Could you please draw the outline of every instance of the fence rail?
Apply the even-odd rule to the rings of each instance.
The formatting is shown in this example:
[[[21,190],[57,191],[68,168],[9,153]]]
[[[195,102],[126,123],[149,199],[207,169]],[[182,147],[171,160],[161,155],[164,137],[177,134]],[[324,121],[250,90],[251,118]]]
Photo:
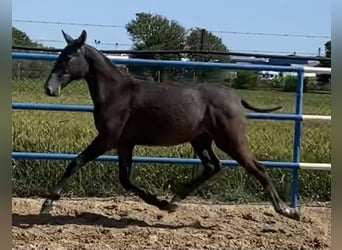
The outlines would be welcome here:
[[[247,114],[247,118],[254,119],[289,120],[295,122],[294,142],[293,151],[293,162],[263,162],[266,167],[284,168],[293,170],[291,193],[291,206],[296,207],[298,203],[298,187],[299,169],[324,170],[331,170],[331,163],[304,163],[300,162],[301,143],[302,129],[303,121],[308,119],[331,120],[331,116],[313,115],[307,115],[303,114],[303,97],[304,73],[309,72],[331,74],[331,68],[322,68],[298,66],[251,65],[241,65],[229,63],[191,62],[154,60],[136,59],[120,59],[109,57],[113,62],[117,64],[153,66],[178,67],[197,68],[210,68],[234,70],[246,70],[261,71],[266,70],[284,72],[295,72],[298,76],[296,103],[296,109],[295,114],[269,114],[251,113]],[[89,105],[64,105],[37,103],[12,103],[13,110],[40,110],[63,111],[86,112],[92,112],[93,107]],[[59,160],[70,160],[75,158],[77,154],[69,154],[21,152],[12,152],[12,159],[36,159]],[[137,163],[151,163],[184,164],[197,165],[201,163],[198,159],[165,158],[149,157],[134,157],[133,161]],[[12,52],[12,59],[41,60],[53,61],[57,59],[58,55],[54,54],[28,53]],[[117,161],[117,156],[101,156],[96,160],[109,161]],[[226,166],[237,166],[237,162],[225,160],[221,163]]]
[[[207,68],[209,67],[219,69],[242,70],[268,71],[291,72],[304,72],[304,66],[285,66],[263,65],[242,65],[230,63],[203,62],[192,62],[169,60],[163,60],[141,59],[133,59],[117,58],[113,56],[108,56],[113,62],[119,65],[131,65],[158,66],[170,67],[187,68]],[[58,54],[27,53],[17,52],[12,52],[12,59],[38,60],[56,61]],[[323,68],[316,68],[319,69],[325,69]]]
[[[198,165],[202,164],[199,159],[191,158],[179,158],[157,157],[133,157],[133,162],[143,164],[175,164],[194,165]],[[331,164],[325,163],[297,163],[285,162],[265,161],[261,161],[266,167],[273,168],[298,169],[299,168],[303,169],[318,170],[331,170]],[[75,158],[78,154],[45,153],[24,152],[12,152],[12,158],[15,159],[55,160],[71,160]],[[103,161],[107,162],[109,161],[118,162],[118,156],[102,155],[95,160],[99,161]],[[237,167],[238,163],[233,160],[221,160],[222,166],[233,167]]]
[[[106,54],[128,54],[132,55],[151,54],[149,55],[156,54],[208,54],[219,55],[236,56],[245,57],[266,58],[281,59],[300,60],[325,61],[330,62],[331,58],[319,56],[308,56],[286,55],[267,54],[255,53],[251,53],[235,52],[231,51],[227,52],[220,51],[196,50],[102,50],[100,51]],[[37,48],[31,47],[16,46],[12,46],[12,50],[28,51],[33,52],[31,51],[44,52],[53,52],[55,53],[60,52],[64,49]]]

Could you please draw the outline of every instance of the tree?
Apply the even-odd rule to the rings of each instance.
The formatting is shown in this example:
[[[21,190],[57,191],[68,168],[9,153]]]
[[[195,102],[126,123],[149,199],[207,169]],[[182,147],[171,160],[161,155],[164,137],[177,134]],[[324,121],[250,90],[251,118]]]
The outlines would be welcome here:
[[[205,29],[195,28],[190,30],[190,32],[186,39],[186,49],[190,50],[194,50],[215,51],[228,52],[228,48],[223,44],[222,39],[214,35],[210,32]],[[200,81],[207,81],[213,79],[217,81],[222,81],[226,76],[226,71],[209,68],[205,69],[197,70],[197,72]],[[189,54],[188,58],[193,61],[218,62],[228,62],[230,59],[228,55],[203,54]]]
[[[331,58],[331,40],[327,42],[325,44],[325,56]]]
[[[14,27],[12,27],[12,45],[15,46],[35,47],[38,45],[34,43],[33,43],[26,33],[25,33]]]
[[[47,47],[42,44],[35,42],[32,41],[26,33],[14,27],[12,27],[12,45],[15,46],[21,46],[31,48],[46,48],[55,49],[52,47]]]
[[[192,29],[188,32],[177,21],[168,19],[160,15],[154,15],[147,13],[137,13],[136,18],[127,24],[126,28],[133,42],[133,49],[140,50],[184,50],[182,49],[196,50],[217,51],[228,52],[227,48],[223,43],[221,39],[205,29],[196,28]],[[184,68],[172,68],[154,67],[153,70],[141,67],[132,67],[131,65],[130,70],[137,74],[141,74],[149,70],[156,81],[157,76],[164,80],[167,78],[175,79],[187,77],[193,79],[195,71]],[[183,57],[187,57],[191,60],[196,61],[227,62],[230,58],[226,55],[195,55],[165,54],[161,55],[153,54],[140,54],[135,56],[135,58],[150,59],[175,60],[179,60]],[[227,74],[223,70],[208,69],[202,70],[200,75],[200,81],[211,79],[222,81]]]
[[[186,49],[190,50],[194,50],[215,51],[228,52],[228,48],[223,44],[222,39],[214,35],[210,32],[205,29],[195,28],[190,30],[190,32],[186,39]],[[187,56],[194,61],[217,62],[229,62],[229,56],[224,55],[202,54],[200,55],[191,55]]]
[[[126,28],[132,39],[134,45],[134,49],[139,50],[182,50],[184,47],[186,31],[177,21],[172,20],[168,20],[167,18],[160,15],[154,15],[147,13],[137,13],[136,18],[126,25]],[[156,57],[171,59],[176,59],[178,55],[161,55],[159,56],[155,55],[152,57]]]
[[[331,75],[329,74],[317,74],[317,80],[321,86],[322,86],[326,85],[330,83]],[[330,58],[331,58],[331,40],[325,43],[325,57]],[[323,61],[318,64],[318,67],[331,67],[331,61]]]
[[[138,50],[180,50],[184,49],[186,30],[176,20],[168,20],[167,18],[160,15],[153,15],[149,13],[137,13],[136,18],[127,24],[126,28],[133,42],[133,49]],[[143,67],[130,66],[129,69],[136,74],[142,74],[145,72],[149,72],[156,81],[165,80],[169,78],[173,79],[183,70],[178,68],[150,67],[149,68]],[[139,54],[132,57],[145,59],[176,60],[180,60],[181,56],[177,54],[165,54],[161,55],[155,54]]]

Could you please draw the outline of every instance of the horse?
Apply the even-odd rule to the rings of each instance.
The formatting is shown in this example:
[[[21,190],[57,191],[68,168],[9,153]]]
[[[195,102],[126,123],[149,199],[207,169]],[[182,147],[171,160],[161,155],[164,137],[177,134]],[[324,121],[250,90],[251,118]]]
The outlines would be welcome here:
[[[91,143],[69,163],[60,180],[47,195],[39,214],[49,214],[55,202],[60,199],[62,193],[70,177],[83,166],[111,149],[117,149],[119,172],[119,181],[124,189],[138,196],[146,203],[155,206],[164,211],[173,212],[178,208],[177,203],[185,198],[203,184],[222,171],[223,167],[213,150],[213,142],[221,150],[235,160],[246,170],[247,174],[255,177],[268,195],[275,211],[284,216],[298,221],[300,217],[299,209],[286,205],[280,198],[263,166],[251,153],[246,135],[246,118],[243,109],[247,109],[257,112],[271,112],[281,109],[281,106],[263,109],[254,107],[246,101],[234,94],[232,90],[223,84],[209,84],[203,83],[193,84],[173,84],[169,83],[155,84],[134,78],[127,72],[122,71],[107,57],[101,52],[86,43],[87,33],[84,29],[80,36],[75,39],[61,30],[67,44],[58,57],[44,85],[46,95],[56,97],[60,95],[61,90],[74,80],[84,79],[87,84],[94,107],[93,113],[94,123],[98,133]],[[172,146],[184,143],[190,143],[203,165],[202,173],[188,182],[179,184],[170,201],[159,198],[136,185],[130,180],[133,152],[135,145],[156,146]]]

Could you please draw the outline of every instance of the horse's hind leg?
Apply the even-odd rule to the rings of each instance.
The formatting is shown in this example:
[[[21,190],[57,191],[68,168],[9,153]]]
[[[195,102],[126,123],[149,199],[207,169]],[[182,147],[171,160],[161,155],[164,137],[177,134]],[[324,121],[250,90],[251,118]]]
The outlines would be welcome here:
[[[40,213],[45,214],[49,213],[53,206],[53,202],[59,199],[62,192],[67,183],[70,178],[76,171],[87,163],[95,159],[110,149],[110,145],[107,143],[108,139],[106,136],[98,135],[84,151],[78,155],[75,159],[70,162],[65,171],[62,177],[55,187],[52,190],[49,196],[45,201],[42,206]]]
[[[161,209],[171,211],[177,208],[176,204],[172,204],[165,200],[159,200],[156,196],[151,194],[147,192],[135,185],[130,181],[130,170],[132,166],[132,161],[133,151],[134,145],[119,145],[118,149],[119,165],[119,179],[122,186],[128,191],[130,191],[137,195],[147,203],[156,206]]]
[[[236,118],[226,119],[227,126],[222,125],[219,131],[214,138],[216,145],[223,151],[229,155],[239,163],[247,172],[255,177],[263,187],[266,192],[271,196],[271,200],[275,211],[285,216],[290,218],[299,220],[299,214],[297,210],[292,208],[286,208],[275,189],[270,180],[264,169],[263,165],[254,158],[249,150],[246,136],[245,135],[245,130],[242,118]]]
[[[202,174],[198,176],[194,179],[189,182],[179,185],[178,188],[177,194],[172,197],[171,202],[174,202],[183,199],[190,194],[196,190],[201,186],[207,181],[213,177],[221,171],[222,167],[219,160],[216,156],[212,149],[212,138],[207,135],[202,135],[191,142],[195,152],[199,157],[202,163],[204,168]]]

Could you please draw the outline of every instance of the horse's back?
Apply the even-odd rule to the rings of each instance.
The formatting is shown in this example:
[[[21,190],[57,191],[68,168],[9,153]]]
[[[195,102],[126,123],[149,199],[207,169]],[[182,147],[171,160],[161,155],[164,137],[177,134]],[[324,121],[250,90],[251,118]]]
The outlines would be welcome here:
[[[205,112],[209,109],[219,110],[225,113],[225,115],[230,116],[241,114],[242,109],[240,97],[235,94],[231,89],[223,84],[207,84],[203,83],[195,84],[148,84],[139,84],[133,98],[134,109],[144,110],[149,113],[155,111],[178,114],[177,116],[186,115],[194,119],[199,119],[204,116]]]

